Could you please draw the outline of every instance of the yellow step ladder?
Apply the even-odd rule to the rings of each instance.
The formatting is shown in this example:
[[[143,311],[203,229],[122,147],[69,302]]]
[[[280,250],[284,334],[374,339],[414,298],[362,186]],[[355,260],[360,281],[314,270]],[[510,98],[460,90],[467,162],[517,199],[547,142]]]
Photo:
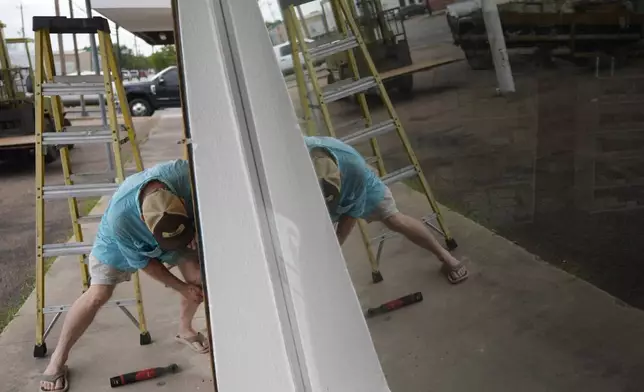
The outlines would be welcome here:
[[[294,7],[307,2],[289,0],[290,5],[283,11],[288,34],[291,45],[294,70],[307,134],[312,135],[316,134],[316,112],[320,113],[328,133],[332,138],[336,136],[329,109],[327,104],[356,95],[364,121],[364,127],[339,140],[353,146],[363,142],[370,141],[373,156],[366,159],[368,164],[375,164],[383,182],[387,185],[413,178],[417,178],[433,212],[421,219],[427,225],[438,232],[444,237],[448,250],[457,248],[457,242],[452,238],[404,129],[363,39],[352,8],[347,4],[346,0],[330,0],[331,6],[341,38],[332,42],[318,46],[309,49]],[[324,87],[320,86],[313,60],[323,58],[346,51],[353,78],[339,81]],[[409,159],[410,165],[387,174],[376,137],[392,131],[396,132]],[[382,252],[385,241],[396,234],[388,232],[369,239],[365,220],[359,220],[359,226],[371,266],[373,283],[383,281],[379,266]],[[388,113],[388,119],[379,123],[373,123],[365,95],[366,91],[376,89]],[[365,58],[370,75],[360,76],[354,49],[358,49]],[[375,255],[371,243],[378,243],[378,249]],[[304,67],[301,63],[300,52],[304,61]]]
[[[101,215],[79,216],[78,199],[111,195],[126,177],[121,151],[122,144],[130,142],[137,171],[144,170],[135,136],[134,128],[110,36],[108,21],[100,17],[71,19],[64,17],[33,17],[33,27],[35,34],[35,73],[34,88],[36,135],[35,157],[36,213],[36,288],[37,302],[36,339],[33,357],[45,357],[47,350],[45,339],[62,314],[70,309],[71,305],[45,305],[45,259],[71,255],[79,257],[83,292],[90,286],[87,262],[93,244],[84,239],[83,226],[100,221]],[[102,75],[74,76],[56,76],[50,34],[61,34],[85,33],[98,35]],[[64,126],[63,107],[60,96],[100,94],[106,97],[109,126]],[[77,144],[110,144],[116,170],[102,174],[104,182],[84,183],[81,178],[97,179],[97,174],[84,176],[72,171],[68,146]],[[72,222],[74,242],[50,244],[45,243],[45,200],[67,199]],[[140,345],[146,345],[152,341],[146,326],[138,272],[133,277],[136,298],[109,301],[106,306],[118,306],[140,331]],[[63,170],[64,184],[45,185],[44,167],[47,153],[52,147],[59,150]],[[45,97],[51,97],[51,108],[56,130],[49,132],[45,120]],[[119,125],[114,88],[121,106],[124,124]],[[138,321],[125,306],[137,306]],[[45,315],[53,315],[53,318],[45,329]]]

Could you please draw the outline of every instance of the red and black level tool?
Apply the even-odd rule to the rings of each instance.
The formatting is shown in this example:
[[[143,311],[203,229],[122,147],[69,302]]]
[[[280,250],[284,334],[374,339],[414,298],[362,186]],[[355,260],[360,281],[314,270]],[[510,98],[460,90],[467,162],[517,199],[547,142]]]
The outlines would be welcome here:
[[[110,378],[110,384],[112,388],[114,388],[142,381],[153,379],[169,373],[176,373],[179,368],[177,364],[172,364],[166,367],[159,367],[146,369],[124,374]]]
[[[399,309],[422,301],[423,300],[423,296],[421,292],[416,292],[385,303],[377,307],[367,309],[366,313],[366,317],[368,318],[394,311]]]

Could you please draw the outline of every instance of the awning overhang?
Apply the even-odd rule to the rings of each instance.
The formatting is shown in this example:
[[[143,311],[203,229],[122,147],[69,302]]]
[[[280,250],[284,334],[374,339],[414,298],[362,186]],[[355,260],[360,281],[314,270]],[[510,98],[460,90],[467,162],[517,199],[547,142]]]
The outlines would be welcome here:
[[[131,32],[151,45],[166,45],[174,43],[173,22],[170,0],[92,0],[92,8],[112,21],[121,27]]]

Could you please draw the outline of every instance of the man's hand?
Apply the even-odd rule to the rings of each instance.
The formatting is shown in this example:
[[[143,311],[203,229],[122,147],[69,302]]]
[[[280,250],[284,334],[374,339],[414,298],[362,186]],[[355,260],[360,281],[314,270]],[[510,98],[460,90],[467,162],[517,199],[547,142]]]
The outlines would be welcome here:
[[[195,237],[193,239],[187,246],[187,248],[188,248],[195,251],[197,250],[197,241],[196,234],[195,232]]]
[[[187,299],[196,303],[199,304],[203,301],[203,293],[202,288],[198,286],[190,283],[186,283],[180,290],[181,295],[182,295]]]

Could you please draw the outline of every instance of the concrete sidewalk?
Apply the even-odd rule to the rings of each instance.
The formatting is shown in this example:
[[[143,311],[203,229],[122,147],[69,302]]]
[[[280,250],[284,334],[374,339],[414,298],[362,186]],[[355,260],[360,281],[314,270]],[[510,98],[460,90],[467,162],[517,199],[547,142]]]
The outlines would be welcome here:
[[[368,264],[358,233],[354,233],[343,250],[360,299],[365,308],[416,291],[423,291],[425,301],[408,308],[369,320],[372,336],[393,392],[556,391],[604,392],[609,391],[634,392],[644,390],[644,345],[640,344],[644,323],[642,311],[626,307],[613,297],[539,260],[522,249],[458,214],[447,212],[446,218],[459,244],[456,255],[468,261],[471,279],[460,286],[450,286],[438,272],[439,265],[433,257],[400,238],[391,239],[385,246],[382,269],[386,281],[376,285],[371,284]],[[109,377],[134,370],[176,363],[183,369],[181,373],[127,387],[135,391],[213,390],[209,356],[198,355],[172,340],[177,327],[179,296],[142,275],[142,284],[147,321],[154,343],[144,347],[138,345],[138,332],[117,308],[104,309],[74,349],[69,362],[71,391],[109,391]],[[33,294],[0,337],[1,391],[37,391],[37,378],[46,365],[47,359],[33,359],[35,301]],[[181,116],[177,109],[157,112],[161,119],[141,151],[148,167],[157,162],[181,157]],[[46,279],[48,304],[72,303],[81,292],[76,259],[60,258],[52,267]],[[425,212],[423,199],[405,187],[394,187],[400,209],[419,217]],[[53,351],[62,323],[58,322],[48,339],[49,353]],[[131,284],[121,284],[114,298],[131,297]],[[206,326],[202,312],[196,327]]]
[[[471,279],[454,287],[440,274],[438,262],[425,251],[398,237],[387,242],[383,252],[381,269],[385,280],[377,285],[370,284],[370,270],[364,249],[358,235],[353,235],[343,249],[354,283],[364,307],[370,307],[415,291],[423,291],[424,301],[408,308],[369,320],[370,331],[392,391],[399,392],[435,391],[454,392],[492,391],[497,392],[606,392],[611,391],[632,392],[644,390],[644,346],[641,342],[644,329],[644,312],[630,307],[603,291],[537,258],[518,246],[454,212],[445,211],[445,218],[459,246],[453,253],[467,264]],[[418,217],[428,213],[427,203],[421,195],[398,183],[392,190],[402,211]],[[372,227],[374,236],[378,228]]]

